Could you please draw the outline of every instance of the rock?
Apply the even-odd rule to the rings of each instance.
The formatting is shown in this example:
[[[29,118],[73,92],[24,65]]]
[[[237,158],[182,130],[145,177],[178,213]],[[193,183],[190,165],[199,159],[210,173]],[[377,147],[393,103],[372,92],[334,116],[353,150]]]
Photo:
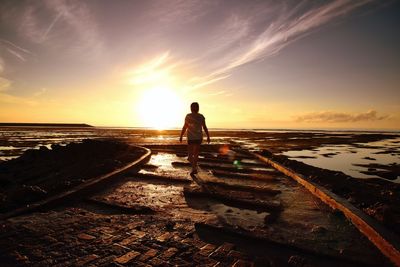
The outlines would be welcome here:
[[[37,154],[38,156],[38,151],[34,149],[30,149],[26,151],[25,152],[21,157],[23,159],[27,160],[31,160],[35,158],[36,158]]]
[[[392,222],[392,218],[391,209],[389,205],[380,203],[377,203],[363,210],[369,215],[384,223],[388,223]]]
[[[63,147],[61,145],[57,144],[52,144],[51,147],[52,150],[55,151],[59,150]]]
[[[322,226],[316,226],[318,225],[314,226],[311,230],[312,234],[313,233],[323,234],[327,232],[327,229],[326,228]]]
[[[332,211],[332,215],[336,217],[344,217],[344,216],[343,212],[337,209],[336,209]]]
[[[34,201],[38,199],[42,198],[47,195],[47,191],[44,190],[38,186],[33,186],[21,185],[23,186],[17,189],[17,190],[13,192],[13,199],[19,203],[25,203],[30,201]]]
[[[266,157],[272,157],[273,156],[273,152],[272,154],[269,150],[263,150],[261,154]]]
[[[306,259],[298,255],[293,255],[289,258],[288,263],[289,266],[297,267],[301,267],[305,266],[306,262],[307,262]]]
[[[79,239],[86,240],[92,240],[96,238],[96,237],[93,236],[85,233],[82,233],[77,236]]]
[[[45,146],[40,146],[39,151],[42,152],[46,152],[50,150]]]
[[[165,229],[168,231],[173,231],[174,227],[176,223],[172,221],[168,221],[165,226]]]
[[[353,204],[354,203],[356,203],[356,199],[355,201],[354,197],[351,196],[347,198],[347,201]]]
[[[29,186],[29,189],[33,192],[37,194],[45,195],[47,194],[47,190],[46,192],[45,190],[38,186]]]
[[[0,185],[3,189],[6,185],[7,186],[11,184],[11,181],[8,179],[3,177],[0,177]]]

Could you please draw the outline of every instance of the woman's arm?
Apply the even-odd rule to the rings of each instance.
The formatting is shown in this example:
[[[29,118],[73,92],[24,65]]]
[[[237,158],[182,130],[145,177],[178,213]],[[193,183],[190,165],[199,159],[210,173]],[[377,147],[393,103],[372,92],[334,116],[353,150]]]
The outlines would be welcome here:
[[[202,125],[205,132],[207,136],[207,142],[210,143],[210,137],[207,126],[206,125],[205,121],[204,119],[203,125]]]
[[[182,141],[183,136],[186,131],[187,127],[188,127],[186,121],[185,122],[183,126],[181,132],[180,137],[179,141],[180,140],[181,143]]]

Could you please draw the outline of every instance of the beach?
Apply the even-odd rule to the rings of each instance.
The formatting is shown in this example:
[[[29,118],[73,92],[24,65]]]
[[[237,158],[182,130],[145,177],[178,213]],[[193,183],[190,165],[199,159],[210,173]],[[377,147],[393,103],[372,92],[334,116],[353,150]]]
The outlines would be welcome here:
[[[166,263],[190,266],[190,259],[196,258],[194,265],[204,262],[226,264],[253,264],[264,267],[265,262],[295,266],[328,266],[338,264],[352,267],[355,263],[375,266],[390,265],[390,261],[351,224],[341,212],[331,208],[310,194],[293,180],[252,156],[255,153],[289,168],[310,181],[341,197],[384,226],[397,237],[399,233],[398,165],[399,155],[398,133],[248,130],[211,130],[212,144],[203,146],[199,165],[202,170],[198,176],[190,177],[185,146],[178,141],[179,130],[163,130],[119,128],[61,128],[3,127],[0,144],[2,148],[1,181],[5,186],[2,190],[2,215],[9,216],[2,223],[3,249],[7,242],[16,242],[20,248],[12,246],[1,258],[5,263],[22,265],[62,263],[66,265],[91,262],[95,265],[114,263],[123,265],[136,263],[156,265]],[[340,170],[329,170],[300,161],[321,158],[334,159],[348,153],[360,155],[353,163],[361,177],[352,177]],[[119,173],[115,171],[145,154],[145,150],[137,150],[136,146],[148,149],[152,154],[135,167]],[[389,163],[382,161],[379,155],[389,155],[396,160]],[[114,173],[99,183],[99,175]],[[38,233],[46,238],[29,242]],[[267,255],[253,245],[271,250]],[[360,153],[364,148],[371,154]],[[90,181],[94,186],[84,187]],[[57,196],[56,201],[46,201]],[[43,204],[35,206],[38,201]]]

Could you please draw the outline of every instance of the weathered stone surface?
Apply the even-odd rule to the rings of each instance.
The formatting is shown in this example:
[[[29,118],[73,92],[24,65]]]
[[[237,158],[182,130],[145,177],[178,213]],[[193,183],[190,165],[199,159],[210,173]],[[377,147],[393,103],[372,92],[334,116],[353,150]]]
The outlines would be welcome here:
[[[99,259],[99,256],[95,254],[90,254],[92,255],[88,255],[81,258],[77,260],[78,261],[74,264],[77,266],[84,266],[93,261],[97,259],[98,257]]]
[[[114,261],[120,264],[125,264],[131,261],[136,258],[136,257],[140,255],[140,253],[136,251],[131,251],[115,259]]]
[[[129,244],[137,240],[139,238],[136,236],[131,236],[129,237],[124,239],[120,242],[118,243],[124,246]]]
[[[53,210],[16,217],[0,223],[0,262],[12,266],[28,266],[32,265],[45,266],[73,266],[77,265],[98,266],[254,266],[280,266],[295,263],[295,258],[288,263],[288,256],[296,248],[285,249],[279,245],[279,250],[269,243],[254,241],[253,237],[271,238],[272,241],[286,242],[297,239],[303,241],[300,245],[307,244],[314,235],[326,239],[332,231],[325,223],[305,223],[303,214],[317,209],[316,204],[300,195],[292,195],[293,191],[298,191],[297,185],[290,184],[290,190],[281,192],[287,196],[282,201],[286,216],[279,216],[281,209],[276,209],[274,205],[265,205],[279,200],[280,196],[268,196],[248,190],[253,185],[261,182],[254,179],[242,182],[247,184],[240,191],[227,189],[219,185],[227,182],[228,178],[217,179],[212,187],[204,188],[197,186],[200,195],[206,190],[217,190],[219,194],[200,196],[187,195],[184,189],[188,183],[166,181],[168,177],[185,171],[173,169],[167,161],[152,169],[158,175],[124,176],[125,181],[93,196],[114,205],[101,205],[97,202],[76,203],[75,207],[59,207]],[[138,205],[145,206],[149,205],[155,212],[150,214],[128,213],[126,209],[115,208],[115,206],[133,207]],[[291,214],[286,211],[292,202],[297,205],[298,213]],[[299,229],[295,237],[286,238],[282,233],[290,233],[294,228]],[[316,254],[308,254],[301,250],[299,256],[306,259],[313,258]],[[196,227],[200,224],[209,225],[216,230],[211,231]],[[272,214],[279,220],[264,220]],[[324,220],[319,213],[312,213],[314,217]],[[312,225],[322,225],[326,230],[316,228]],[[240,180],[236,178],[228,183],[236,183]],[[294,247],[297,245],[294,240],[290,245]],[[336,223],[333,231],[339,231]],[[333,258],[329,257],[326,262],[331,262]],[[157,160],[163,160],[163,155],[160,156]],[[326,243],[333,244],[329,238]],[[260,250],[264,245],[269,248]],[[264,204],[259,206],[261,198]],[[334,217],[335,222],[341,219]],[[222,198],[216,197],[226,195]],[[164,155],[168,159],[169,155]]]
[[[254,267],[254,263],[249,261],[239,260],[238,260],[231,266],[234,267]]]
[[[178,252],[178,249],[174,248],[168,248],[168,250],[164,251],[160,257],[166,260],[170,259],[173,256]]]
[[[92,240],[96,238],[97,237],[84,233],[82,233],[78,235],[78,238],[84,240]]]
[[[172,234],[171,234],[167,232],[163,234],[158,237],[157,238],[156,240],[160,242],[164,242],[172,237]]]
[[[207,256],[212,252],[213,252],[216,247],[216,246],[211,244],[207,244],[205,245],[201,248],[200,253],[202,255]]]
[[[158,250],[154,249],[149,249],[147,252],[142,255],[141,254],[140,260],[142,261],[146,261],[151,258],[155,257],[158,253]]]
[[[305,266],[306,262],[306,259],[298,255],[293,255],[289,258],[288,263],[288,265],[294,267],[301,267]]]

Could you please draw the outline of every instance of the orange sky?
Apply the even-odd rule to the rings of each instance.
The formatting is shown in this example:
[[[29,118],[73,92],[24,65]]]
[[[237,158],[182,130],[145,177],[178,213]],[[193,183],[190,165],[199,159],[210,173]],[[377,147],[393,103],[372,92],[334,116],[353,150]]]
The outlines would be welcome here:
[[[400,3],[380,7],[379,1],[336,1],[313,5],[300,1],[295,5],[285,1],[232,1],[227,5],[214,1],[172,1],[167,5],[164,1],[133,1],[129,3],[52,1],[46,2],[2,1],[0,13],[0,122],[80,122],[100,126],[152,127],[159,128],[180,127],[191,102],[197,100],[210,128],[332,128],[355,129],[400,129],[400,74],[399,38],[397,31],[399,24],[398,12]]]

